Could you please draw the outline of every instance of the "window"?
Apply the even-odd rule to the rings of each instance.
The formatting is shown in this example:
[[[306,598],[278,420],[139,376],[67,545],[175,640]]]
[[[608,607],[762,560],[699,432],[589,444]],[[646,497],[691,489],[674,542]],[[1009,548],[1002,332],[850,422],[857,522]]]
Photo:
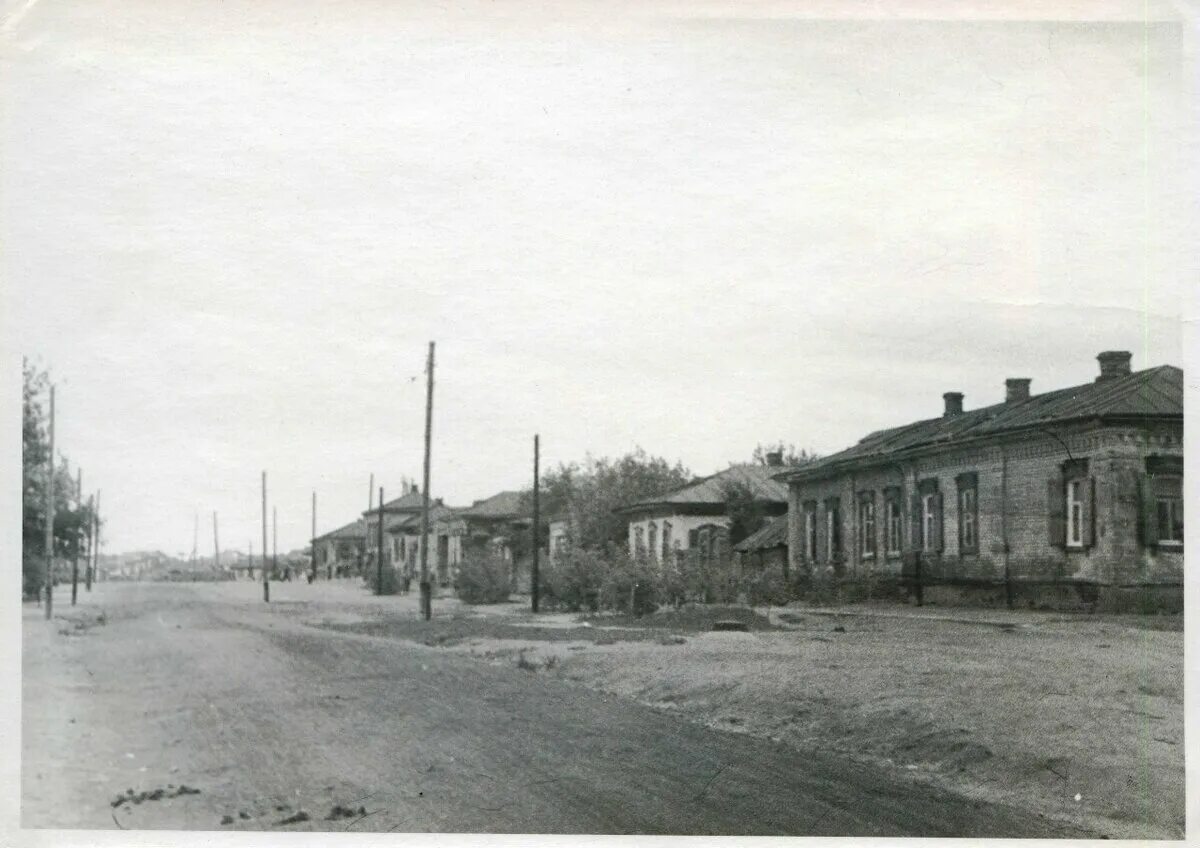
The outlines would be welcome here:
[[[1157,532],[1159,544],[1177,544],[1182,545],[1184,536],[1182,499],[1178,497],[1157,496],[1156,500],[1157,522]]]
[[[1067,532],[1067,545],[1071,547],[1083,547],[1084,518],[1084,489],[1085,479],[1075,479],[1067,482],[1066,488]]]
[[[918,538],[920,550],[925,553],[937,553],[943,549],[942,519],[942,499],[937,478],[923,480],[918,484],[917,498],[914,502],[914,523],[913,534]]]
[[[1141,513],[1139,521],[1139,529],[1142,543],[1146,545],[1180,549],[1184,540],[1183,505],[1183,462],[1181,456],[1163,455],[1152,455],[1145,458],[1146,474],[1140,482],[1141,498]]]
[[[664,521],[662,525],[662,559],[664,562],[668,561],[672,547],[672,525],[670,521]]]
[[[936,492],[922,495],[922,550],[926,552],[934,551],[933,545],[936,529]]]
[[[890,556],[898,556],[902,549],[902,509],[899,491],[892,491],[885,500],[886,520],[886,553]]]
[[[641,525],[636,525],[634,529],[635,545],[634,544],[635,552],[640,553],[644,550],[644,527]]]
[[[956,479],[958,491],[959,543],[960,553],[976,553],[979,549],[978,524],[977,474],[972,472],[959,475]]]
[[[874,557],[876,549],[875,505],[874,492],[865,492],[860,494],[858,527],[859,527],[859,547],[862,557],[867,558]]]
[[[840,502],[838,498],[831,498],[825,501],[826,519],[826,560],[832,562],[838,560],[841,554],[841,527]]]
[[[658,553],[658,528],[656,523],[651,521],[648,526],[648,550],[650,558],[655,558]]]
[[[817,557],[817,518],[816,513],[817,509],[815,500],[805,503],[804,512],[804,531],[805,535],[804,550],[805,559],[811,562],[815,561]]]

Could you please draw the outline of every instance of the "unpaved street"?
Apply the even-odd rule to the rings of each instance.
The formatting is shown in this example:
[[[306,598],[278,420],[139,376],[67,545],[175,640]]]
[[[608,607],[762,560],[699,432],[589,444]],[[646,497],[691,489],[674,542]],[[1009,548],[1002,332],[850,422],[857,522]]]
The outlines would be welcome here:
[[[1070,835],[1059,825],[1015,809],[973,801],[828,755],[707,728],[673,715],[574,684],[414,643],[312,625],[338,616],[336,604],[319,602],[321,586],[273,586],[273,604],[262,605],[252,584],[109,584],[101,585],[74,610],[63,606],[51,624],[27,607],[24,626],[22,824],[31,827],[650,833],[1019,836]]]

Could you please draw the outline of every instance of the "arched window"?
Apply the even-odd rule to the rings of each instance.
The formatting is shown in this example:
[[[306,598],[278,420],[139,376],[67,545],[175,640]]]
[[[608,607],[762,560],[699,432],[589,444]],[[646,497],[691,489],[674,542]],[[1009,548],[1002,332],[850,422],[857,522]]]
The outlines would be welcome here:
[[[668,562],[672,548],[672,525],[670,521],[664,520],[662,524],[662,554],[661,558],[663,562]]]
[[[648,550],[650,558],[656,558],[658,553],[658,528],[656,522],[650,521],[648,527]]]

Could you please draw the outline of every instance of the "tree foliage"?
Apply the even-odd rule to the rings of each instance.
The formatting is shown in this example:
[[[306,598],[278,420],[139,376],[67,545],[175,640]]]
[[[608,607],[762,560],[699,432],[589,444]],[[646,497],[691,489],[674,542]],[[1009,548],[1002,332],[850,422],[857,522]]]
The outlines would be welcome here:
[[[671,464],[668,460],[650,455],[640,448],[616,459],[588,457],[581,463],[562,464],[543,475],[540,504],[543,520],[552,516],[565,516],[572,522],[575,545],[586,548],[602,548],[609,544],[623,544],[627,536],[627,518],[613,513],[616,509],[682,487],[694,479],[692,473],[680,463]]]
[[[794,444],[777,441],[757,445],[752,454],[752,462],[761,465],[768,465],[768,454],[775,452],[781,453],[784,466],[794,466],[806,464],[820,458],[816,452],[801,448],[797,448]]]
[[[755,497],[753,490],[745,483],[738,481],[728,481],[722,486],[725,502],[726,515],[729,519],[729,544],[734,545],[756,532],[769,521],[768,505]]]
[[[27,359],[23,359],[22,494],[22,552],[23,594],[27,597],[35,595],[44,581],[45,557],[46,499],[50,447],[49,442],[49,374]],[[66,459],[57,450],[52,478],[55,510],[53,534],[55,558],[73,559],[86,553],[88,536],[94,514],[92,504],[83,500],[74,475]]]

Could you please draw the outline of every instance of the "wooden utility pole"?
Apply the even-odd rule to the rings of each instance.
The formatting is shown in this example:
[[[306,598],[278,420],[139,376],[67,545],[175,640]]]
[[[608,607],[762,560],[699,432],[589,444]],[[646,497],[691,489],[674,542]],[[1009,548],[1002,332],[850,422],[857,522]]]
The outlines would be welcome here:
[[[311,569],[312,579],[315,580],[317,576],[317,555],[315,542],[317,530],[317,494],[314,489],[312,497],[312,541],[310,542],[311,556]],[[330,562],[327,578],[332,580],[332,565]]]
[[[377,579],[376,594],[383,595],[383,587],[382,583],[383,575],[383,568],[384,512],[384,489],[380,486],[379,493],[379,516],[377,530]]]
[[[87,556],[85,562],[85,587],[86,591],[90,592],[92,587],[92,564],[94,556],[95,532],[95,496],[89,495],[88,508],[87,551]]]
[[[262,473],[262,540],[263,540],[261,569],[262,575],[263,598],[264,602],[269,602],[269,578],[267,566],[268,535],[267,518],[267,475],[265,469]]]
[[[98,489],[96,496],[96,505],[93,517],[93,524],[92,565],[87,584],[88,591],[90,591],[92,581],[98,581],[98,569],[99,553],[101,546],[101,522],[100,515],[102,491]]]
[[[52,616],[52,602],[54,573],[54,521],[55,515],[54,492],[54,473],[55,469],[54,450],[55,416],[55,387],[51,384],[49,407],[49,455],[46,494],[46,516],[45,539],[46,566],[45,579],[45,616],[48,621]]]
[[[198,511],[194,515],[194,523],[193,546],[191,553],[191,565],[194,572],[198,551]]]
[[[253,543],[251,539],[248,544],[248,578],[253,581],[254,578],[253,549]]]
[[[364,542],[360,558],[360,565],[359,572],[362,577],[366,577],[365,569],[370,542],[369,533],[369,523],[364,520]],[[368,492],[368,515],[373,508],[374,482],[374,474],[370,473]]]
[[[539,435],[535,434],[534,439],[533,486],[533,526],[532,537],[533,547],[531,573],[531,608],[533,613],[537,613],[539,609],[539,555],[540,537],[539,468],[540,450]]]
[[[427,621],[431,619],[432,612],[431,608],[432,590],[428,569],[428,545],[430,494],[430,466],[433,394],[434,387],[435,343],[430,341],[427,365],[427,392],[425,418],[423,487],[422,492],[423,498],[420,557],[420,597],[422,614]]]
[[[271,569],[272,573],[278,575],[277,527],[277,507],[272,506],[272,544]]]
[[[73,562],[72,567],[72,583],[71,602],[72,606],[76,605],[77,597],[79,561],[82,545],[82,534],[77,531]],[[80,467],[77,471],[77,484],[76,495],[77,509],[82,511],[82,470]]]
[[[213,518],[214,555],[214,568],[219,574],[220,568],[220,555],[218,529],[218,516],[216,511],[213,511]]]

